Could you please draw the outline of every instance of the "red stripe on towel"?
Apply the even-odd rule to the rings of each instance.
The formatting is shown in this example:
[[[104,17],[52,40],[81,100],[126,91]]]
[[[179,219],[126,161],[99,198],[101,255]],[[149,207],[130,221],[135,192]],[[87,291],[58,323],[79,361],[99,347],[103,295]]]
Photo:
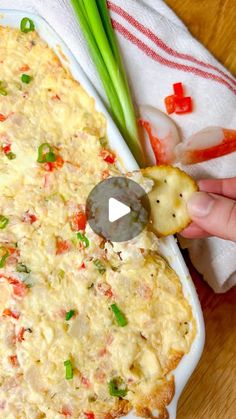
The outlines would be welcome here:
[[[171,61],[161,56],[146,44],[139,39],[130,32],[122,25],[118,22],[112,19],[112,23],[114,28],[125,38],[135,45],[147,55],[157,62],[170,68],[172,68],[197,75],[198,76],[215,81],[225,86],[235,94],[236,94],[236,90],[226,80],[219,76],[204,71],[200,69]]]
[[[190,55],[179,52],[170,47],[154,33],[148,28],[143,25],[132,16],[123,9],[110,1],[107,2],[110,11],[111,10],[119,15],[123,18],[130,24],[137,29],[167,53],[174,57],[183,59],[197,64],[203,67],[208,68],[214,70],[220,74],[227,79],[236,86],[236,80],[229,76],[221,70],[215,66],[197,59]]]

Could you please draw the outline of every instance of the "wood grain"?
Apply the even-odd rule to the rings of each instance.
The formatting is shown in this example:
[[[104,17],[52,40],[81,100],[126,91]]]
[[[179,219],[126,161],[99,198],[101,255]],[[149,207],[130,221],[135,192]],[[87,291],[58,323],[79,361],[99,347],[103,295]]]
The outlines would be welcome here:
[[[166,2],[185,23],[191,33],[209,49],[215,57],[231,71],[236,76],[236,0],[166,0]]]
[[[206,343],[202,358],[198,366],[186,387],[179,401],[177,419],[236,419],[236,287],[227,293],[219,295],[215,294],[192,267],[188,259],[187,261],[200,298],[204,315],[206,328]],[[185,23],[192,34],[208,48],[217,59],[236,76],[236,0],[166,0],[167,3]]]

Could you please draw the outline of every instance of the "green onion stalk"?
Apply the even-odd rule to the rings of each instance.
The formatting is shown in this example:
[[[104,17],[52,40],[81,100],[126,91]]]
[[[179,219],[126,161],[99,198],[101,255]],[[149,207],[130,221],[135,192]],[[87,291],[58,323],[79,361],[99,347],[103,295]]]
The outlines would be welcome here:
[[[111,22],[110,17],[105,0],[71,0],[75,13],[80,23],[81,28],[86,39],[92,57],[104,87],[110,106],[110,111],[114,120],[119,128],[131,151],[139,164],[143,165],[143,154],[138,132],[136,117],[126,76],[114,31]]]

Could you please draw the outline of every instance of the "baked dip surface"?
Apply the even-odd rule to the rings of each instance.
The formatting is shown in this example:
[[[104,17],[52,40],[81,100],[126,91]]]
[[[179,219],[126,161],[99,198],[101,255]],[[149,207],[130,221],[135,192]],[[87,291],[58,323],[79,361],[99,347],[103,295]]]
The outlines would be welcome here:
[[[126,414],[133,408],[139,416],[151,417],[151,413],[155,408],[161,417],[166,417],[166,406],[174,396],[174,381],[171,372],[189,350],[195,335],[195,324],[190,306],[183,294],[180,281],[175,273],[158,253],[158,240],[154,234],[146,229],[135,239],[124,243],[107,242],[93,232],[86,221],[85,204],[88,194],[97,183],[112,175],[122,175],[116,166],[116,158],[106,143],[106,121],[104,116],[96,110],[94,101],[63,67],[55,54],[34,30],[25,34],[16,29],[0,27],[0,336],[0,418],[15,419],[57,419],[65,417],[92,419],[115,418]],[[135,172],[131,177],[147,190],[151,188],[150,181]]]

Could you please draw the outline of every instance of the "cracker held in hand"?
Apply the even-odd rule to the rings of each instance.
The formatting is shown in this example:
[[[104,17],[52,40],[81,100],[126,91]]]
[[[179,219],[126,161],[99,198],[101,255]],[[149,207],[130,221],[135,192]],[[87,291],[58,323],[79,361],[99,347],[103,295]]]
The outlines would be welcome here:
[[[152,179],[154,182],[154,186],[148,195],[150,200],[152,225],[156,233],[160,236],[165,236],[179,232],[186,227],[191,221],[187,211],[187,202],[193,193],[198,190],[196,182],[187,174],[178,168],[166,165],[161,165],[142,169],[142,174],[146,177]]]

